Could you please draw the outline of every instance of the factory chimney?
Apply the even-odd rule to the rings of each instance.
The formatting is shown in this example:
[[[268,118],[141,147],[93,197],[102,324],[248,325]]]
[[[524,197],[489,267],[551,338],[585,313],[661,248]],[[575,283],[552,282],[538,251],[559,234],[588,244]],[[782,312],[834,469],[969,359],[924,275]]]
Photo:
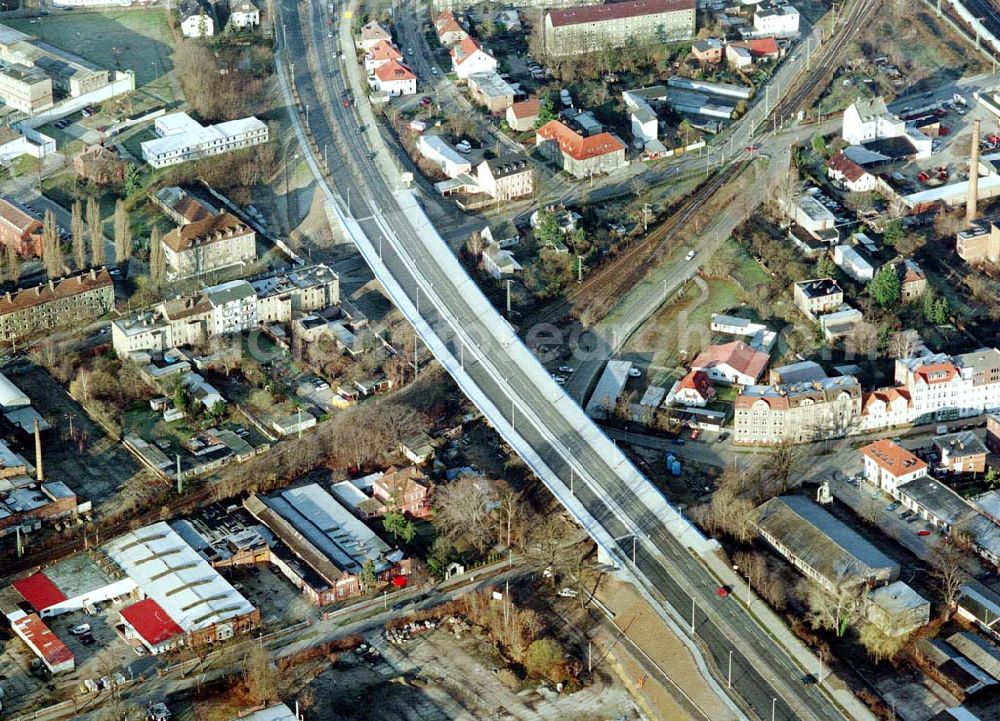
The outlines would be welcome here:
[[[971,224],[977,217],[979,170],[979,154],[981,129],[979,120],[974,120],[971,144],[968,193],[966,215],[966,221]]]
[[[41,482],[44,478],[43,467],[41,437],[38,419],[37,416],[34,420],[35,457],[36,473],[37,481]]]

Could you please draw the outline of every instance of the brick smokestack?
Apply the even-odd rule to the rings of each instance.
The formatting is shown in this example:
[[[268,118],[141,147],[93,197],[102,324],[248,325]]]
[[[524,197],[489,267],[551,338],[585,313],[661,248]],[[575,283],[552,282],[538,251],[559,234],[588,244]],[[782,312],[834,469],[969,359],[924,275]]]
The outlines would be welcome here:
[[[966,219],[967,223],[972,223],[977,217],[979,170],[980,137],[981,133],[980,120],[974,120],[971,144],[968,193],[966,215]]]
[[[34,418],[34,430],[36,465],[36,475],[37,481],[41,482],[44,479],[42,453],[42,446],[38,419]]]

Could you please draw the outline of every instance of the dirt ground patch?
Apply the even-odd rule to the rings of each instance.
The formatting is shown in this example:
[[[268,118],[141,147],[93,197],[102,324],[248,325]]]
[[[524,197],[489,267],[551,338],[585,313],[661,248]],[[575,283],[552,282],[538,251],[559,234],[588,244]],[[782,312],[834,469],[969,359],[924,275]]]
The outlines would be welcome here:
[[[679,691],[659,674],[647,670],[648,662],[628,643],[611,632],[604,634],[605,642],[612,641],[612,654],[626,674],[644,707],[652,709],[658,719],[666,721],[710,719],[716,721],[733,718],[732,712],[712,691],[701,675],[688,648],[668,629],[660,618],[630,585],[606,577],[597,592],[597,596],[615,615],[615,623],[642,652],[661,669],[690,697],[691,702],[679,701]]]

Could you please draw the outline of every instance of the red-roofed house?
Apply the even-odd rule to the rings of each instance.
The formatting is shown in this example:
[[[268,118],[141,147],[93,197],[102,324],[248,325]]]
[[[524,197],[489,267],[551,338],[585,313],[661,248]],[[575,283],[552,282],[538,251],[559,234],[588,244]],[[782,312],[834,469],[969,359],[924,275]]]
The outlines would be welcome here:
[[[910,421],[912,403],[909,392],[904,388],[889,387],[862,394],[861,430],[866,430],[892,427],[905,424]]]
[[[71,651],[58,638],[36,614],[27,614],[11,621],[12,629],[16,635],[20,637],[43,663],[52,674],[73,670],[75,666],[75,660]]]
[[[540,109],[540,100],[536,98],[520,102],[513,103],[506,111],[506,120],[510,128],[515,131],[524,132],[532,129],[537,121]]]
[[[780,58],[781,52],[776,40],[772,37],[764,37],[736,43],[732,45],[746,48],[750,53],[754,60],[771,61],[776,60]]]
[[[367,73],[371,74],[379,67],[392,60],[403,61],[403,54],[392,43],[386,40],[379,40],[377,44],[365,55],[364,62],[365,68]]]
[[[460,43],[470,36],[458,21],[452,11],[448,10],[440,14],[434,21],[435,29],[439,40],[442,46],[451,47]]]
[[[698,355],[691,365],[692,370],[703,370],[711,380],[728,384],[744,386],[754,385],[762,376],[769,362],[770,358],[768,354],[753,349],[741,341],[735,341],[720,345],[710,345]]]
[[[927,475],[927,464],[908,450],[888,439],[882,439],[860,449],[864,459],[865,478],[870,482],[893,495],[899,486]]]
[[[451,50],[451,59],[455,73],[461,79],[466,79],[473,73],[484,73],[496,70],[497,62],[495,58],[487,52],[471,37],[466,37]]]
[[[835,155],[828,160],[827,167],[828,177],[839,183],[847,190],[851,192],[869,192],[874,190],[876,186],[876,177],[838,151]]]
[[[677,382],[677,387],[673,397],[674,402],[685,406],[704,407],[715,397],[715,390],[707,374],[703,371],[695,370],[690,372]]]
[[[391,35],[389,31],[379,23],[373,20],[362,27],[358,43],[359,47],[366,52],[374,47],[381,41],[391,41]]]
[[[140,640],[152,655],[156,655],[173,648],[183,634],[183,630],[153,598],[147,598],[120,610],[120,615],[126,640]]]
[[[552,120],[536,130],[536,145],[545,156],[560,163],[563,170],[578,178],[582,178],[602,173],[610,173],[626,164],[626,145],[612,134],[605,132],[585,137],[580,135],[558,120]]]
[[[18,593],[39,613],[68,599],[51,580],[40,572],[27,577],[16,580],[11,584]]]
[[[369,77],[369,83],[372,88],[389,96],[411,95],[416,93],[416,75],[407,67],[396,60],[389,60],[374,71],[373,75]]]

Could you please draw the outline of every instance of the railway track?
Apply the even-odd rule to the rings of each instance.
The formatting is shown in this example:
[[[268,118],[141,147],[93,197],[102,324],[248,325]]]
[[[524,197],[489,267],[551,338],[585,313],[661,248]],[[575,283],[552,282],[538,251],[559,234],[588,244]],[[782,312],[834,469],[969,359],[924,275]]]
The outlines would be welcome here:
[[[879,6],[880,0],[855,0],[842,27],[835,31],[833,38],[818,49],[817,56],[812,64],[813,71],[799,82],[790,92],[777,103],[760,127],[769,128],[768,120],[773,118],[779,126],[790,119],[803,107],[810,105],[812,100],[828,86],[840,62],[844,51],[848,44],[861,28],[869,22]]]
[[[723,170],[717,172],[704,183],[665,221],[656,227],[641,240],[590,274],[580,283],[568,287],[563,296],[523,318],[521,324],[527,328],[539,323],[556,321],[591,304],[601,305],[620,297],[643,278],[650,263],[657,262],[676,247],[678,234],[710,198],[725,184],[736,177],[751,163],[747,160],[734,164]]]

